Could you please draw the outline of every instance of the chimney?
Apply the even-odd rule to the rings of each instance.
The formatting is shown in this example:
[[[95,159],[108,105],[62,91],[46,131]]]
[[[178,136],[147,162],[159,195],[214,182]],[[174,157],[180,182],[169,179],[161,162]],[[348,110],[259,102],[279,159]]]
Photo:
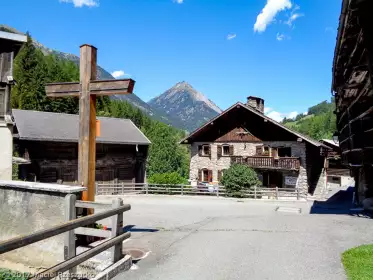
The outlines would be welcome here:
[[[253,96],[249,96],[247,99],[247,105],[258,111],[263,114],[264,114],[264,100],[261,98]]]

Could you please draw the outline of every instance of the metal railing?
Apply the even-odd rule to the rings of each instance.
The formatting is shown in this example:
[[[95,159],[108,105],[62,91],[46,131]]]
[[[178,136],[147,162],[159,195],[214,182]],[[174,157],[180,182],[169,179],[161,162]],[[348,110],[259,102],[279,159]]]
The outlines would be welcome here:
[[[195,186],[187,185],[152,184],[141,183],[96,183],[96,195],[123,195],[142,194],[146,195],[151,194],[176,195],[194,195],[230,197],[236,195],[249,198],[260,199],[264,197],[276,199],[291,197],[297,198],[298,200],[305,197],[305,193],[298,188],[279,188],[277,187],[273,188],[257,187],[255,186],[247,190],[245,190],[235,194],[229,193],[226,191],[225,187],[216,185],[199,185]]]
[[[6,253],[13,250],[27,246],[32,244],[63,233],[65,234],[64,243],[64,257],[65,261],[36,275],[33,279],[51,279],[66,271],[70,271],[70,278],[76,271],[76,267],[83,262],[112,247],[111,258],[113,262],[119,261],[122,257],[122,242],[130,237],[130,232],[123,233],[123,213],[131,209],[129,204],[123,205],[123,201],[119,198],[114,199],[112,205],[92,202],[77,201],[75,194],[68,194],[65,199],[66,203],[66,209],[65,216],[66,222],[52,227],[48,229],[44,229],[25,236],[21,236],[8,240],[0,242],[0,254]],[[76,253],[75,234],[108,238],[106,241],[78,255]],[[112,216],[111,231],[104,230],[86,227],[91,225],[98,221]],[[76,208],[101,209],[108,209],[96,214],[85,216],[80,218],[76,218]]]
[[[300,162],[299,158],[287,157],[276,158],[272,157],[264,156],[252,156],[248,157],[231,157],[232,163],[237,163],[246,164],[250,166],[250,167],[259,168],[277,169],[292,170],[299,170],[300,166]]]

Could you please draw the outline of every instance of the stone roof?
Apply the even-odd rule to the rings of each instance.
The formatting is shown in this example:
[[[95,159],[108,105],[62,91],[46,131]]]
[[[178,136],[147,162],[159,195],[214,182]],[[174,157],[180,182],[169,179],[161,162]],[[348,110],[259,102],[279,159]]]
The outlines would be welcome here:
[[[12,111],[15,123],[17,133],[15,137],[22,140],[39,141],[73,142],[78,142],[79,130],[79,116],[70,114],[57,113],[34,111],[13,109]],[[117,144],[140,145],[148,145],[151,143],[147,137],[137,128],[131,120],[127,119],[101,117],[97,117],[100,121],[101,132],[101,136],[96,138],[97,143]]]

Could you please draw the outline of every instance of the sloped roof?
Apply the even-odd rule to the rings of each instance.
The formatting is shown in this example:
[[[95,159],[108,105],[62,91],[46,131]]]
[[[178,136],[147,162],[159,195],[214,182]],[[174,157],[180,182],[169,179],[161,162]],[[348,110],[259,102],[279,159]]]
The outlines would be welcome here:
[[[274,124],[282,129],[287,131],[298,137],[311,144],[317,147],[322,147],[330,149],[327,146],[317,141],[298,132],[294,131],[266,116],[260,112],[240,102],[237,102],[237,103],[231,106],[231,107],[224,111],[219,115],[212,119],[204,125],[201,127],[197,129],[188,136],[179,142],[184,144],[186,140],[187,141],[191,138],[197,133],[201,131],[210,124],[217,120],[218,119],[222,116],[228,113],[234,108],[238,106],[240,106],[245,109],[270,122]]]
[[[18,133],[17,137],[22,140],[43,141],[70,142],[78,142],[79,132],[79,116],[70,114],[43,112],[37,111],[21,110],[13,109],[12,111]],[[98,117],[101,123],[101,136],[97,138],[96,143],[140,145],[148,145],[151,143],[147,137],[135,126],[131,120],[125,119],[101,117]]]
[[[339,141],[337,145],[333,140],[327,139],[321,139],[320,142],[329,144],[335,147],[338,147],[339,149]]]

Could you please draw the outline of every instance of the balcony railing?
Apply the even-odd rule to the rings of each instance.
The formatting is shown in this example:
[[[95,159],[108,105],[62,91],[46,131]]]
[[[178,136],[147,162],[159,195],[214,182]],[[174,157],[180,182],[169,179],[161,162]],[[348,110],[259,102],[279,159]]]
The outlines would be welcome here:
[[[246,164],[251,167],[255,168],[270,169],[296,170],[299,170],[300,166],[300,162],[299,158],[289,157],[284,157],[278,158],[262,156],[252,156],[250,157],[231,157],[232,163],[239,163]]]

